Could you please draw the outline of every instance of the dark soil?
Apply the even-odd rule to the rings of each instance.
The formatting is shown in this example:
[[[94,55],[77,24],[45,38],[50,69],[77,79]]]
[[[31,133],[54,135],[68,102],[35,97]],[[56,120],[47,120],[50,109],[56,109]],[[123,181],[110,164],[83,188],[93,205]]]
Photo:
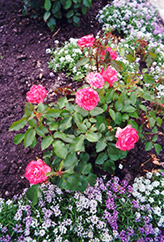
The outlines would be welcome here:
[[[93,5],[86,15],[81,18],[81,26],[77,28],[69,24],[61,23],[56,28],[52,34],[45,24],[37,19],[32,19],[28,16],[22,17],[23,1],[19,0],[1,0],[0,3],[0,99],[1,103],[0,116],[1,120],[0,125],[0,139],[1,143],[0,152],[0,197],[6,198],[10,198],[15,194],[21,193],[23,189],[30,185],[24,177],[25,168],[30,161],[42,156],[42,154],[39,143],[34,149],[24,148],[22,143],[16,146],[13,142],[15,132],[9,132],[9,128],[12,123],[22,117],[24,113],[24,104],[26,100],[26,93],[30,88],[32,84],[41,84],[45,86],[47,90],[54,90],[60,86],[69,85],[73,88],[76,88],[76,83],[71,84],[70,80],[66,79],[64,74],[57,74],[51,78],[47,63],[51,57],[45,53],[47,48],[54,48],[54,40],[58,39],[61,42],[63,42],[71,37],[77,38],[92,33],[95,35],[102,28],[94,18],[107,1],[100,0],[98,1],[93,1]],[[117,168],[116,173],[122,178],[126,177],[129,181],[144,173],[143,169],[148,170],[159,168],[153,165],[150,154],[154,151],[146,153],[142,144],[138,142],[133,150],[129,152],[128,157],[123,162],[124,168],[121,170]],[[158,157],[164,162],[164,149]],[[159,144],[164,143],[164,136],[160,136]],[[149,159],[143,168],[141,164]],[[160,130],[164,133],[164,123]]]

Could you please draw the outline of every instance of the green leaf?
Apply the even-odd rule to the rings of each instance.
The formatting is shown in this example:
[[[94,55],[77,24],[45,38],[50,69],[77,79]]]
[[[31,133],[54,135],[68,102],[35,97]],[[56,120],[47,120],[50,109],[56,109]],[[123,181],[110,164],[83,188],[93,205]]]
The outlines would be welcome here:
[[[65,159],[68,153],[67,147],[64,142],[63,142],[59,140],[58,140],[54,142],[53,143],[53,149],[56,155],[61,158],[64,159]]]
[[[21,144],[21,142],[24,138],[24,134],[17,134],[16,136],[15,134],[14,140],[14,144],[18,145],[20,142]]]
[[[31,149],[35,147],[37,143],[37,140],[35,136],[34,139],[31,145],[30,146]]]
[[[157,155],[160,153],[162,148],[161,145],[157,144],[154,144],[155,152],[156,150]]]
[[[83,5],[81,10],[83,15],[86,15],[87,11],[87,8],[84,6]]]
[[[110,160],[107,160],[104,164],[103,169],[104,171],[110,173],[114,174],[116,167],[114,161]]]
[[[85,162],[84,164],[83,162],[81,168],[80,173],[84,174],[82,175],[87,175],[89,172],[90,174],[90,172],[92,169],[92,165],[90,163],[88,164]]]
[[[41,142],[41,149],[44,150],[48,148],[53,142],[54,139],[53,138],[50,134],[49,136],[46,136]]]
[[[78,68],[88,63],[89,62],[89,58],[87,57],[84,57],[80,58],[81,59],[77,62],[76,66],[76,69],[80,69]]]
[[[46,22],[50,16],[52,14],[48,11],[44,13],[43,20]]]
[[[73,141],[72,140],[76,137],[73,135],[69,135],[68,133],[68,135],[62,132],[58,131],[54,133],[54,137],[55,139],[58,138],[64,141],[65,142],[69,143]]]
[[[86,125],[83,123],[78,122],[77,125],[78,129],[83,133],[85,133],[87,130],[88,129]]]
[[[46,11],[49,11],[51,7],[51,0],[45,0],[44,5],[44,9],[45,7]]]
[[[31,128],[29,129],[25,132],[24,139],[24,147],[26,148],[32,144],[34,140],[36,133],[34,129]]]
[[[66,18],[71,18],[74,14],[74,13],[73,9],[72,9],[68,11],[66,15]]]
[[[157,134],[156,136],[155,134],[152,139],[152,142],[156,142],[158,138]]]
[[[104,160],[105,162],[108,158],[107,154],[105,152],[101,152],[103,153],[100,153],[96,159],[95,164],[100,165],[104,164]]]
[[[96,152],[100,152],[105,149],[107,145],[105,141],[103,140],[101,140],[97,142],[96,145]]]
[[[40,195],[41,197],[41,192],[40,185],[38,184],[34,185],[33,185],[27,190],[26,195],[27,199],[28,199],[33,202],[31,203],[35,206],[38,202]]]
[[[92,6],[92,0],[83,0],[84,7],[85,6],[89,8]]]
[[[80,153],[80,161],[83,162],[87,162],[89,160],[90,156],[88,153]]]
[[[152,101],[152,95],[151,97],[150,93],[146,92],[145,91],[143,96],[145,100]]]
[[[112,59],[110,62],[111,62],[111,66],[113,66],[118,72],[122,72],[123,70],[122,66],[120,62]]]
[[[79,135],[81,136],[77,137],[72,141],[71,146],[72,150],[75,152],[79,151],[84,152],[85,151],[84,140],[84,135]]]
[[[149,124],[151,128],[154,126],[156,121],[153,119],[155,118],[149,117]]]
[[[158,126],[160,127],[162,123],[162,119],[159,117],[157,117],[156,120]]]
[[[123,107],[123,103],[121,103],[118,101],[115,102],[115,107],[116,111],[121,111]]]
[[[67,98],[65,97],[63,97],[57,100],[59,101],[57,103],[59,107],[59,109],[62,109],[64,106],[65,108],[65,106],[68,102]]]
[[[62,120],[61,121],[59,126],[61,131],[63,131],[71,127],[72,125],[72,117],[66,117]]]
[[[34,128],[37,126],[37,121],[34,117],[33,119],[28,120],[29,125]]]
[[[79,113],[81,114],[79,115],[82,115],[84,117],[88,116],[89,113],[90,112],[78,106],[74,106],[74,110]]]
[[[115,120],[115,113],[113,109],[109,109],[109,113],[112,119]]]
[[[130,100],[132,105],[135,105],[137,100],[137,93],[136,92],[132,92],[130,96]]]
[[[144,80],[146,83],[153,84],[155,83],[155,79],[151,77],[151,76],[147,74],[143,74]]]
[[[99,107],[96,107],[90,111],[91,116],[96,116],[104,112],[104,110],[103,109]]]
[[[141,109],[146,112],[147,112],[147,107],[144,105],[139,105],[140,109]]]
[[[46,118],[51,120],[52,119],[60,117],[61,111],[57,109],[49,109],[43,116]]]
[[[122,112],[126,112],[130,113],[135,112],[136,109],[130,105],[127,104],[126,106],[125,104],[122,110]]]
[[[146,143],[145,146],[145,151],[148,151],[152,149],[153,145],[154,144],[150,141]]]
[[[51,17],[48,21],[47,24],[50,30],[53,31],[56,25],[56,21],[55,18]]]
[[[97,142],[99,139],[98,135],[95,133],[91,131],[90,131],[85,135],[87,136],[85,136],[88,141],[93,142]]]
[[[129,120],[128,124],[131,124],[133,128],[137,130],[138,132],[138,124],[133,120]]]
[[[53,5],[52,9],[52,13],[55,14],[59,12],[61,7],[60,1],[55,1],[55,3]]]
[[[45,134],[48,133],[48,129],[45,127],[43,126],[39,127],[39,126],[35,128],[36,133],[40,136],[43,137],[45,137]]]
[[[115,123],[119,125],[122,123],[122,114],[120,112],[116,112],[115,117]]]
[[[97,176],[95,174],[91,173],[89,173],[88,177],[88,181],[91,186],[94,186],[96,182],[97,178]]]
[[[72,3],[72,1],[70,0],[66,0],[63,5],[64,9],[69,9],[71,7]]]
[[[13,131],[13,130],[17,131],[21,129],[25,126],[27,122],[27,118],[23,118],[19,120],[14,122],[11,126],[10,125],[9,131]]]
[[[65,159],[63,163],[63,166],[66,168],[70,168],[71,167],[72,168],[76,165],[78,164],[78,159],[75,153],[69,153]]]
[[[31,116],[31,115],[33,112],[34,108],[32,104],[27,102],[26,104],[25,102],[25,113],[27,116],[27,117]]]

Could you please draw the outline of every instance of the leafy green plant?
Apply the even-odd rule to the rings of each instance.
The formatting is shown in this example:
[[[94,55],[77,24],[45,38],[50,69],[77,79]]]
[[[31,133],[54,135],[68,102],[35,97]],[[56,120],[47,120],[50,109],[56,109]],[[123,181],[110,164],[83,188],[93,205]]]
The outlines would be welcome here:
[[[46,93],[43,87],[39,86],[33,86],[31,90],[27,94],[28,101],[25,105],[25,114],[21,120],[14,122],[9,129],[17,131],[26,126],[27,132],[15,135],[14,142],[17,144],[24,140],[24,147],[35,147],[38,135],[42,138],[41,145],[42,150],[46,150],[43,157],[45,163],[51,167],[51,172],[46,174],[50,180],[60,187],[66,189],[84,191],[88,183],[93,185],[96,180],[96,174],[114,173],[115,169],[115,161],[126,157],[127,151],[133,148],[139,137],[145,144],[145,149],[148,151],[154,147],[157,153],[160,153],[161,147],[157,141],[159,133],[157,127],[161,125],[164,114],[163,107],[163,98],[159,97],[154,93],[156,84],[155,80],[147,74],[139,72],[129,73],[124,72],[124,63],[117,60],[117,53],[108,46],[108,36],[96,39],[91,35],[80,38],[78,43],[83,54],[87,53],[87,55],[81,58],[77,64],[77,69],[88,62],[92,68],[86,77],[86,84],[79,90],[68,98],[66,96],[61,98],[55,103],[43,103]],[[151,83],[151,87],[144,84]],[[37,91],[38,88],[43,91],[43,96],[41,91]],[[96,68],[96,72],[92,71]]]
[[[36,17],[36,16],[40,15],[47,24],[51,31],[53,31],[56,25],[56,20],[59,19],[66,18],[66,20],[70,23],[72,23],[77,26],[80,24],[80,18],[81,14],[86,14],[87,12],[87,8],[90,8],[92,4],[92,0],[66,0],[68,1],[63,0],[59,0],[55,1],[51,0],[24,0],[24,7],[23,14],[27,14],[27,13],[31,8],[32,10],[32,16]]]

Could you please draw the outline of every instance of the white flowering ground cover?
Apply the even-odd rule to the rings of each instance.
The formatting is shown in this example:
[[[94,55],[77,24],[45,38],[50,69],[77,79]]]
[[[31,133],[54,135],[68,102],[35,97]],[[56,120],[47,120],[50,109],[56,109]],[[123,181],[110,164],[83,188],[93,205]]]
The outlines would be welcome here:
[[[42,194],[37,205],[35,207],[25,199],[25,192],[20,196],[15,196],[13,199],[6,202],[2,199],[0,201],[0,241],[5,241],[48,242],[54,241],[57,242],[62,241],[66,242],[71,241],[76,241],[97,242],[102,241],[106,242],[113,241],[134,241],[139,242],[152,241],[163,241],[164,237],[161,233],[161,230],[164,226],[164,205],[163,203],[164,193],[163,189],[164,185],[164,172],[153,174],[148,172],[146,177],[142,177],[136,178],[132,187],[128,185],[127,180],[120,181],[118,177],[114,177],[108,181],[103,178],[98,178],[94,187],[88,186],[84,193],[67,191],[63,191],[59,188],[49,183],[41,185]]]
[[[52,184],[43,183],[41,186],[41,195],[38,202],[35,206],[27,200],[25,192],[19,196],[14,196],[12,200],[5,201],[4,199],[0,199],[0,242],[14,241],[19,242],[49,242],[53,241],[58,242],[82,242],[119,241],[124,242],[129,241],[134,242],[160,242],[164,241],[164,236],[161,231],[164,227],[164,193],[163,189],[164,185],[164,171],[153,174],[148,172],[145,177],[137,177],[131,187],[126,180],[120,181],[118,177],[114,177],[109,180],[102,178],[98,178],[94,187],[90,186],[82,193],[69,191],[64,191]],[[100,13],[98,17],[100,22],[104,23],[104,29],[114,28],[118,31],[123,31],[126,36],[117,44],[112,41],[108,44],[117,52],[118,60],[123,62],[128,72],[138,72],[140,67],[141,58],[139,57],[132,61],[133,54],[137,46],[141,47],[137,41],[139,39],[146,40],[145,53],[151,53],[147,62],[151,64],[146,71],[156,80],[162,79],[164,72],[164,58],[163,29],[158,27],[156,23],[157,19],[157,12],[148,4],[144,1],[115,1],[111,5],[107,5]],[[91,67],[87,64],[79,67],[77,72],[77,63],[83,54],[77,44],[77,39],[71,39],[62,47],[58,47],[59,42],[56,42],[56,50],[47,49],[47,53],[51,53],[52,57],[49,66],[55,72],[60,71],[64,71],[69,75],[73,75],[73,80],[78,81],[83,78]],[[164,87],[162,83],[157,84],[157,96],[164,96]],[[149,32],[153,31],[153,35]]]

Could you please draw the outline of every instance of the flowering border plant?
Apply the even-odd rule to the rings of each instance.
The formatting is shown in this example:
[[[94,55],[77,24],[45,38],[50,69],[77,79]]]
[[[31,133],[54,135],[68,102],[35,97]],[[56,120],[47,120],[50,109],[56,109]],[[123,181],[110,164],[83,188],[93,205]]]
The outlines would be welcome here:
[[[67,190],[75,190],[84,191],[88,184],[93,185],[96,180],[96,174],[113,173],[115,169],[115,161],[126,157],[128,151],[133,148],[140,137],[145,143],[145,149],[150,150],[153,146],[158,154],[162,147],[156,142],[159,134],[157,126],[161,125],[163,114],[163,99],[153,94],[156,83],[148,74],[142,79],[142,73],[137,72],[124,75],[124,63],[117,60],[117,53],[108,44],[108,39],[112,37],[110,33],[100,40],[100,38],[95,39],[93,35],[87,35],[78,40],[78,44],[81,50],[84,55],[77,64],[77,69],[89,61],[91,68],[86,77],[86,84],[69,98],[65,97],[60,98],[56,103],[45,103],[47,92],[43,86],[33,85],[27,95],[28,102],[25,105],[25,114],[21,120],[14,122],[9,129],[17,131],[25,126],[27,127],[27,132],[15,135],[14,141],[17,145],[24,139],[24,146],[33,148],[36,144],[38,135],[42,138],[41,145],[42,150],[46,150],[43,156],[44,162],[41,167],[37,161],[28,166],[26,171],[27,177],[34,184],[35,194],[38,195],[39,189],[35,184],[45,180],[44,176],[49,178],[56,185]],[[146,132],[142,127],[146,125],[150,132]],[[151,87],[145,85],[145,82],[151,83]],[[43,164],[45,162],[49,167],[49,169]],[[86,50],[88,52],[86,57],[85,55]],[[33,192],[32,187],[29,191]],[[148,105],[152,106],[151,110]]]
[[[97,16],[98,21],[103,24],[103,28],[107,31],[110,29],[116,30],[119,33],[125,36],[132,34],[136,31],[136,30],[146,34],[147,33],[152,33],[154,41],[163,42],[164,40],[164,33],[163,28],[159,23],[159,15],[157,10],[149,1],[143,0],[115,0],[111,2],[113,3],[108,4],[101,10],[100,10],[98,15]]]
[[[158,242],[163,241],[164,237],[161,232],[164,225],[164,213],[163,206],[157,202],[163,201],[163,173],[156,175],[152,177],[152,173],[148,173],[147,178],[141,177],[136,179],[133,187],[129,186],[125,180],[119,181],[118,177],[114,177],[108,181],[104,178],[97,178],[95,186],[88,186],[84,193],[68,191],[63,191],[56,186],[50,183],[41,185],[41,195],[38,202],[34,207],[25,197],[26,189],[21,196],[14,196],[14,199],[6,202],[0,198],[0,241],[10,242],[11,241],[22,242],[20,241],[33,242],[39,241],[46,242],[54,241],[57,242],[67,242],[71,241],[92,242],[109,242],[126,241],[130,242],[134,241],[139,242]],[[152,206],[146,203],[151,200]],[[148,191],[150,193],[145,195]]]

